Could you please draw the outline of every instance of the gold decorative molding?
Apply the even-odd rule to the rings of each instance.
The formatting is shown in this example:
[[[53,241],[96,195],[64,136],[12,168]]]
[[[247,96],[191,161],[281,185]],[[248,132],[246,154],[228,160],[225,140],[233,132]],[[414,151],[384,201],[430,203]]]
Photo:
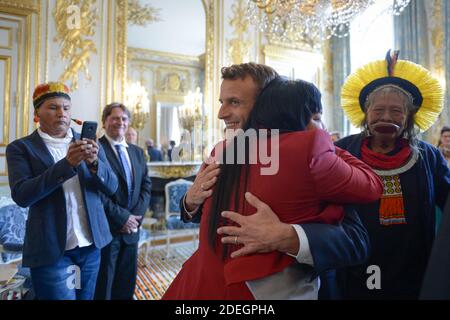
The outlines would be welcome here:
[[[68,64],[65,68],[64,72],[59,79],[62,82],[71,81],[70,89],[75,90],[78,88],[78,75],[79,71],[84,72],[86,79],[91,80],[88,67],[90,60],[90,55],[97,52],[95,44],[91,38],[95,33],[95,29],[98,19],[99,21],[98,11],[95,5],[97,0],[57,0],[56,5],[53,11],[53,15],[56,25],[57,34],[54,38],[54,42],[59,42],[61,47],[60,55],[63,60],[69,60]],[[77,6],[80,11],[80,23],[79,28],[68,28],[67,21],[71,18],[67,11],[69,6]]]
[[[246,5],[243,0],[237,0],[231,7],[233,14],[234,15],[230,18],[229,25],[234,28],[233,32],[234,38],[228,40],[228,60],[233,64],[238,64],[250,61],[250,48],[253,44],[249,35],[248,36],[249,22],[245,17],[246,11]],[[245,39],[245,35],[247,35],[247,39]]]
[[[214,76],[214,36],[215,32],[214,15],[214,0],[201,0],[204,6],[206,19],[206,46],[205,51],[206,49],[205,62],[205,97],[207,92],[209,93],[211,92],[210,83],[212,83]]]
[[[180,65],[185,66],[196,66],[202,68],[201,64],[201,60],[200,56],[185,55],[181,54],[159,51],[147,49],[140,48],[128,47],[127,53],[128,55],[128,60],[137,61],[148,61],[158,63],[167,63]]]
[[[155,8],[148,4],[144,5],[140,4],[138,0],[128,0],[128,23],[132,25],[145,26],[153,22],[162,21],[161,17],[159,16],[161,9]]]
[[[18,40],[18,54],[17,58],[18,64],[17,89],[16,96],[13,98],[16,104],[17,111],[16,116],[16,138],[28,135],[30,127],[29,119],[30,109],[30,97],[31,75],[32,75],[31,68],[32,63],[38,64],[40,60],[39,44],[40,38],[33,30],[39,29],[39,24],[33,27],[33,19],[35,14],[40,14],[40,8],[37,6],[32,6],[30,2],[18,3],[0,0],[0,12],[12,15],[18,19],[2,17],[2,20],[12,21],[18,24],[17,38]],[[34,47],[32,41],[34,33],[35,34]],[[31,53],[32,48],[34,53],[33,57]],[[24,60],[22,60],[22,53],[24,56]],[[35,75],[35,82],[38,76]],[[21,29],[23,25],[25,30]],[[24,52],[22,50],[24,44]]]
[[[156,74],[156,78],[157,82],[156,87],[158,93],[175,94],[179,94],[181,95],[186,94],[191,87],[191,77],[189,69],[185,68],[177,68],[173,67],[169,68],[163,67],[158,67]]]
[[[116,0],[116,15],[117,23],[115,51],[116,52],[115,56],[117,64],[114,70],[114,84],[120,83],[120,92],[114,91],[114,96],[115,100],[124,101],[125,87],[127,80],[127,39],[128,1],[126,0]]]
[[[4,77],[4,96],[3,103],[4,107],[3,114],[3,134],[2,141],[0,141],[0,146],[6,146],[9,142],[9,130],[10,112],[11,102],[10,98],[11,84],[11,63],[12,57],[8,56],[0,55],[0,61],[4,61],[5,66],[4,67],[4,71],[5,71],[4,75],[0,75]]]
[[[35,11],[37,12],[39,8],[39,3],[36,2],[36,0],[0,0],[0,5],[12,8],[21,9],[25,9]]]
[[[196,163],[194,162],[189,162],[185,163],[147,163],[148,170],[149,176],[153,177],[166,178],[184,178],[196,175],[201,166],[201,162]]]

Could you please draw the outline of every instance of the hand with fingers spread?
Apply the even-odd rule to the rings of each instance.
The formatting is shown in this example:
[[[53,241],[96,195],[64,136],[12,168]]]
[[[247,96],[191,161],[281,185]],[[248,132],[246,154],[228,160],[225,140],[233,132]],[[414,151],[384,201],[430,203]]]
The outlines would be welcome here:
[[[66,157],[67,160],[72,167],[76,167],[79,166],[82,161],[88,159],[91,155],[92,144],[88,144],[88,142],[86,141],[77,141],[75,142],[70,144]]]
[[[199,172],[196,177],[193,184],[189,189],[186,194],[185,201],[186,208],[190,211],[194,210],[204,203],[205,200],[212,195],[213,191],[212,188],[217,181],[217,177],[220,172],[220,164],[213,163],[208,165]]]
[[[240,244],[244,246],[230,255],[233,258],[256,253],[272,252],[276,250],[297,255],[299,248],[298,236],[292,226],[281,222],[278,217],[269,206],[247,191],[245,197],[248,203],[257,209],[256,213],[248,216],[244,216],[236,212],[226,211],[222,212],[222,216],[240,225],[238,226],[228,226],[220,227],[217,232],[222,236],[222,243],[229,244]]]

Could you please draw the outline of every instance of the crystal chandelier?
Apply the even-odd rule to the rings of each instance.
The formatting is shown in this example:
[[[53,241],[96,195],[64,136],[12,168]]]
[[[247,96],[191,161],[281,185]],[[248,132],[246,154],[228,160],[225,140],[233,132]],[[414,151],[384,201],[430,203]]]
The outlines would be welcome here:
[[[258,26],[260,30],[270,37],[284,41],[306,42],[312,45],[319,40],[329,39],[333,36],[342,37],[348,36],[350,24],[355,17],[376,2],[381,0],[248,0],[247,16],[251,22]],[[392,14],[399,15],[409,3],[411,0],[391,0],[391,4],[387,10]]]

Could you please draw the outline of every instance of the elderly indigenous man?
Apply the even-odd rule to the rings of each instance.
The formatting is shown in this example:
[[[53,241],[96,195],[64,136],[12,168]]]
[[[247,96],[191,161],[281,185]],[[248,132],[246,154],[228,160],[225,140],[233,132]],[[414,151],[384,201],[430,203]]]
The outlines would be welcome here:
[[[349,136],[335,143],[340,147],[347,150],[373,168],[384,182],[384,193],[380,201],[356,207],[360,217],[368,231],[372,250],[369,260],[362,266],[344,269],[339,275],[344,297],[351,299],[417,299],[435,235],[435,205],[443,209],[450,187],[450,173],[446,162],[437,148],[417,139],[418,129],[425,131],[435,122],[443,106],[443,91],[437,79],[433,78],[428,70],[412,62],[398,59],[398,50],[391,55],[389,50],[386,59],[369,63],[348,77],[342,89],[342,105],[346,114],[354,125],[361,125],[364,129],[361,134]]]
[[[95,141],[87,139],[80,140],[80,135],[69,127],[71,120],[71,101],[68,88],[64,84],[51,82],[37,86],[33,95],[35,121],[39,123],[39,128],[30,135],[8,144],[6,152],[10,187],[13,200],[20,206],[29,208],[23,252],[23,265],[30,267],[33,288],[38,299],[92,299],[100,263],[100,249],[109,243],[112,238],[99,193],[114,194],[118,185],[117,178],[111,169],[103,151]]]
[[[95,296],[96,299],[132,300],[136,283],[139,234],[139,228],[143,217],[149,205],[151,189],[151,181],[148,175],[146,161],[143,150],[134,144],[128,144],[125,139],[125,133],[131,120],[130,111],[121,103],[111,103],[104,108],[102,118],[105,135],[98,140],[104,149],[113,170],[119,178],[119,187],[114,195],[103,198],[105,209],[113,236],[113,239],[109,245],[102,249],[102,258]]]
[[[240,228],[227,227],[219,228],[218,233],[226,235],[221,239],[225,243],[234,244],[239,243],[244,247],[232,253],[232,257],[277,250],[294,256],[300,264],[313,269],[321,278],[326,285],[322,294],[324,298],[336,298],[337,293],[333,270],[340,267],[362,263],[367,258],[368,252],[367,234],[357,215],[350,207],[346,208],[343,222],[338,225],[331,225],[316,223],[307,223],[299,225],[292,225],[280,222],[278,218],[269,206],[250,194],[247,201],[258,210],[254,215],[248,216],[225,212],[224,216],[231,219],[239,224]],[[220,93],[221,106],[218,117],[224,121],[227,129],[238,129],[242,127],[248,118],[256,100],[262,89],[278,75],[274,69],[264,65],[252,63],[246,63],[222,68],[222,83]],[[181,218],[185,221],[199,222],[202,214],[202,207],[205,200],[212,195],[212,188],[215,184],[220,170],[217,163],[202,167],[193,184],[181,201]],[[322,128],[321,115],[321,110],[316,110],[311,122]]]

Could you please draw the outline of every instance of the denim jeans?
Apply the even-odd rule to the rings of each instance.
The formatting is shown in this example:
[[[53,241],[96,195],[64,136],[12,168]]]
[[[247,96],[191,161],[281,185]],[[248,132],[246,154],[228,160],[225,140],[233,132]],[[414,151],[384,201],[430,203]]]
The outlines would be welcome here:
[[[92,300],[94,296],[96,282],[100,264],[100,250],[93,245],[87,247],[77,248],[71,250],[65,251],[63,256],[53,265],[34,268],[31,268],[31,276],[34,291],[38,300]]]

